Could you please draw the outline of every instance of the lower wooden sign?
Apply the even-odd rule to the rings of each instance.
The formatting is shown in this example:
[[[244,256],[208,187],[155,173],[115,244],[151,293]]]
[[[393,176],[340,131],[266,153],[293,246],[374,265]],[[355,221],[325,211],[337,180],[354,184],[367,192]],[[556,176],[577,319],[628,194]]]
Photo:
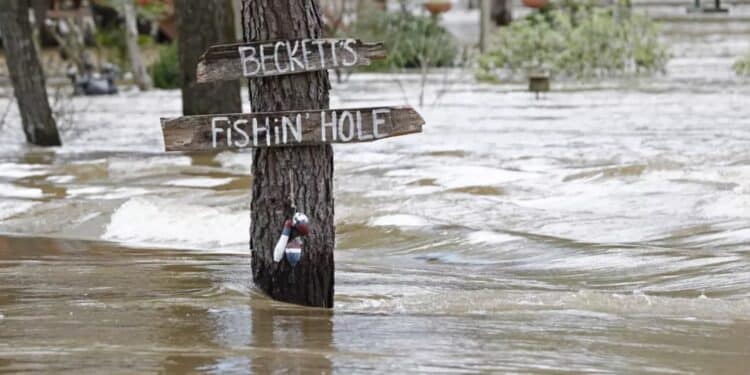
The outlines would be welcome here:
[[[161,118],[166,151],[207,151],[238,148],[269,147],[283,147],[343,143],[371,142],[380,139],[421,132],[425,121],[412,107],[381,107],[379,108],[345,109],[264,113],[191,116],[175,118]]]

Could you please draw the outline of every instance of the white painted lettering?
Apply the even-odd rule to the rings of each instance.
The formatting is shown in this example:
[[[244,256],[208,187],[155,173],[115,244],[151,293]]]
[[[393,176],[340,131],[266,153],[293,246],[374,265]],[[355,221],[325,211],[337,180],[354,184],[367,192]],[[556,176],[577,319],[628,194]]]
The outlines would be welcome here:
[[[330,122],[326,122],[326,116],[327,112],[322,110],[321,115],[321,138],[323,142],[327,142],[326,132],[326,128],[331,128],[331,135],[332,141],[336,141],[337,137],[337,115],[335,111],[330,112],[332,119]]]
[[[355,129],[354,118],[350,111],[344,111],[341,116],[339,122],[339,136],[341,141],[348,142],[354,138],[355,134]],[[348,134],[346,134],[345,129],[346,124],[348,127]],[[348,119],[348,124],[346,123]]]
[[[265,53],[265,49],[269,47],[274,47],[270,44],[261,44],[259,48],[260,50],[260,60],[261,70],[264,75],[267,71],[266,66],[266,61],[271,60],[274,56],[270,56]]]
[[[220,133],[224,132],[225,128],[217,128],[217,123],[221,122],[225,122],[230,123],[229,118],[225,117],[213,117],[211,120],[212,145],[213,149],[217,147],[217,135]]]
[[[331,54],[332,58],[333,66],[338,66],[337,52],[336,50],[338,42],[339,41],[332,40],[331,42],[330,40],[331,50]]]
[[[295,71],[295,64],[298,65],[301,70],[305,70],[305,65],[300,61],[298,57],[296,57],[300,44],[299,40],[294,42],[294,47],[292,48],[291,42],[287,41],[286,44],[290,62],[289,61],[291,71]],[[302,44],[304,52],[304,41]]]
[[[312,40],[311,43],[318,46],[319,55],[321,63],[321,68],[325,68],[326,67],[325,60],[325,56],[324,45],[326,42],[326,40]]]
[[[302,48],[302,55],[304,63],[304,68],[308,70],[310,69],[310,65],[309,58],[310,52],[307,48],[307,44],[310,40],[306,39],[301,42]]]
[[[276,68],[277,71],[281,73],[287,72],[289,70],[289,66],[286,66],[288,67],[282,69],[282,67],[279,61],[280,47],[284,47],[287,43],[279,41],[275,44],[274,51],[274,61]],[[291,54],[290,57],[291,59]]]
[[[359,140],[368,140],[373,139],[373,135],[371,134],[363,134],[363,126],[362,115],[361,111],[357,111],[356,116],[357,114],[357,136]]]
[[[297,143],[302,143],[302,115],[297,113],[296,118],[296,124],[292,123],[291,119],[284,117],[282,121],[283,135],[283,140],[284,144],[288,144],[288,132],[291,131],[292,135]]]
[[[252,76],[258,73],[260,69],[260,64],[256,57],[257,53],[256,49],[251,46],[243,46],[239,48],[239,52],[241,57],[241,61],[243,69],[243,74],[247,77]],[[248,52],[252,52],[249,55]]]
[[[386,134],[381,134],[379,131],[379,127],[385,124],[386,120],[377,116],[381,115],[390,114],[392,110],[388,109],[376,109],[372,111],[373,127],[373,134],[375,138],[382,138],[388,135]]]
[[[242,119],[234,122],[233,127],[233,129],[237,132],[242,136],[243,140],[240,142],[235,141],[234,146],[242,148],[242,147],[246,147],[249,145],[250,141],[249,137],[247,133],[244,129],[239,126],[248,124],[247,120]]]
[[[268,129],[267,127],[259,126],[258,119],[256,118],[252,118],[253,124],[253,144],[256,148],[258,145],[258,140],[260,131],[261,132],[265,133],[266,141],[267,145],[268,144],[270,143],[269,138]]]
[[[344,44],[343,49],[351,55],[351,60],[348,60],[342,57],[342,62],[345,67],[350,67],[354,66],[358,63],[359,57],[356,51],[353,47],[353,45],[356,45],[356,40],[352,39],[347,39]]]

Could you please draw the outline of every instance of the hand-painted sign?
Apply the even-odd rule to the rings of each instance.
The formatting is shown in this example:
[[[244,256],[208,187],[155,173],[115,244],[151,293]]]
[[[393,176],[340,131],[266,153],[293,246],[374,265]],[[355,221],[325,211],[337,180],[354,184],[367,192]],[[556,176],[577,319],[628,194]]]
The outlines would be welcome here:
[[[267,147],[283,147],[340,143],[372,142],[379,139],[421,132],[425,121],[412,107],[384,107],[378,108],[348,109],[241,114],[191,116],[162,120],[166,151],[205,151],[238,148]]]
[[[297,40],[285,40],[254,43],[231,44],[212,46],[199,60],[197,71],[197,82],[206,82],[239,79],[243,77],[266,77],[293,74],[329,69],[346,68],[369,65],[372,59],[385,58],[386,52],[382,43],[366,43],[353,39],[301,39]]]

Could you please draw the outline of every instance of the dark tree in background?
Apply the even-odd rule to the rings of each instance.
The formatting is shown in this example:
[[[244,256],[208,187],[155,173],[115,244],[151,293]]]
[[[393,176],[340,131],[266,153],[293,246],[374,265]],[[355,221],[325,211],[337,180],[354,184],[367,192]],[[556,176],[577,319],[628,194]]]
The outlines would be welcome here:
[[[495,23],[499,26],[504,26],[509,25],[512,21],[512,0],[491,0],[491,17]]]
[[[254,150],[251,214],[251,237],[253,278],[257,286],[273,298],[282,301],[311,306],[333,307],[334,267],[333,253],[335,240],[333,182],[333,148],[329,145],[317,146],[282,148],[259,148]],[[317,38],[322,36],[322,20],[316,0],[243,0],[242,14],[245,42],[284,39]],[[250,79],[250,100],[253,112],[328,109],[330,81],[326,70],[278,77]],[[273,261],[274,246],[291,211],[290,191],[297,206],[297,210],[306,213],[311,221],[311,232],[305,239],[302,260],[293,268],[284,260],[278,264]]]
[[[242,106],[240,92],[241,86],[240,81],[228,81],[196,84],[196,69],[199,57],[212,45],[235,42],[234,13],[231,0],[196,1],[192,0],[177,0],[175,3],[179,35],[178,44],[179,56],[182,78],[182,89],[183,111],[184,115],[231,113],[241,113]]]
[[[28,0],[0,0],[0,30],[2,34],[7,63],[19,109],[27,142],[42,146],[60,146],[61,142],[51,110],[49,105],[43,71],[33,40],[33,32],[29,17],[30,4]]]

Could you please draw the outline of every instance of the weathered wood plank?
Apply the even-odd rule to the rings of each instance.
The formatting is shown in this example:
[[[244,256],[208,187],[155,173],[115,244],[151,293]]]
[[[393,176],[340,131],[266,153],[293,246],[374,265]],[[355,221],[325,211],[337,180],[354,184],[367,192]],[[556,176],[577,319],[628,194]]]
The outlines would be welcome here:
[[[267,147],[283,147],[328,144],[333,143],[350,143],[369,142],[385,138],[421,132],[425,121],[412,107],[382,107],[378,108],[346,109],[263,113],[189,116],[177,118],[161,118],[166,151],[208,151],[238,148]]]
[[[200,58],[197,69],[197,79],[200,83],[225,80],[235,80],[244,77],[267,77],[308,72],[328,69],[349,68],[369,65],[373,59],[382,59],[387,55],[383,43],[366,43],[353,39],[298,39],[296,40],[282,40],[257,43],[248,43],[226,44],[213,46]]]

